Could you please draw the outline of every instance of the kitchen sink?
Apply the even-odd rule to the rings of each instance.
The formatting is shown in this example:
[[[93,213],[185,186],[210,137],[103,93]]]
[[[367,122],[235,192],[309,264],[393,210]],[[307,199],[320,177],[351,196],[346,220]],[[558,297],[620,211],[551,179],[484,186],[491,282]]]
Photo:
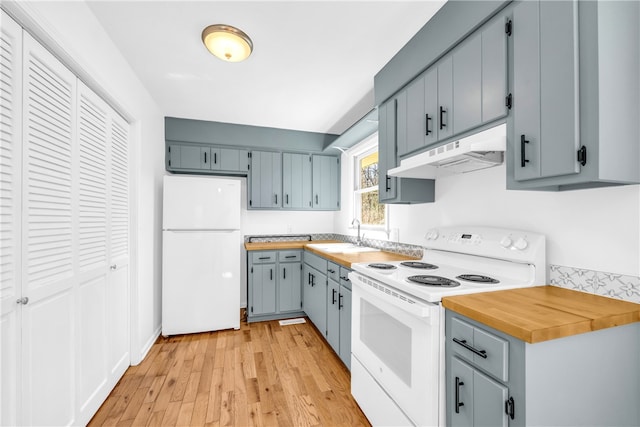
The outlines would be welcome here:
[[[363,246],[359,246],[355,244],[351,243],[319,243],[317,244],[307,244],[306,246],[314,249],[319,250],[330,253],[352,253],[371,252],[375,252],[380,251],[380,249]]]

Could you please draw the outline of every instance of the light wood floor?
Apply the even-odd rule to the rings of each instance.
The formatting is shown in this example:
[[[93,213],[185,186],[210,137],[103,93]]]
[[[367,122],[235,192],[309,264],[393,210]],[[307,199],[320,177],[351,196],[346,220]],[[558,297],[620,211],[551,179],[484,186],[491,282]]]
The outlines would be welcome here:
[[[139,366],[130,367],[91,421],[89,426],[113,425],[246,426],[369,426],[368,422],[350,394],[350,373],[307,319],[307,323],[284,326],[275,321],[248,324],[243,322],[239,331],[222,331],[158,339],[143,362]]]

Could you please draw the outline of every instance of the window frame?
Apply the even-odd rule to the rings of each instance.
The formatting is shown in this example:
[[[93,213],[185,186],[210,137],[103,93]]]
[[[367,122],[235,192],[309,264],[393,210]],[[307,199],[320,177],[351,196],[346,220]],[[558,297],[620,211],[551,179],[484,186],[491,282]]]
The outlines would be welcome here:
[[[365,229],[379,231],[387,231],[389,222],[389,210],[387,204],[383,204],[384,208],[384,223],[379,225],[363,223],[362,216],[361,195],[368,192],[379,191],[379,185],[364,188],[360,188],[360,161],[364,158],[374,153],[379,152],[378,147],[378,139],[376,132],[375,137],[363,144],[358,151],[353,153],[352,159],[353,175],[353,212],[354,216],[361,224],[361,229]]]

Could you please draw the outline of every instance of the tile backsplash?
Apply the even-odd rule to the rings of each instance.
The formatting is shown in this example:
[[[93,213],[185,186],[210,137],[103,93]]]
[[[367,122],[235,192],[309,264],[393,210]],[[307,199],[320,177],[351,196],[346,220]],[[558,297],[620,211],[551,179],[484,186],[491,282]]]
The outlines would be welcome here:
[[[596,271],[571,267],[555,265],[549,265],[549,279],[551,285],[567,288],[637,303],[640,303],[640,277],[620,274]]]

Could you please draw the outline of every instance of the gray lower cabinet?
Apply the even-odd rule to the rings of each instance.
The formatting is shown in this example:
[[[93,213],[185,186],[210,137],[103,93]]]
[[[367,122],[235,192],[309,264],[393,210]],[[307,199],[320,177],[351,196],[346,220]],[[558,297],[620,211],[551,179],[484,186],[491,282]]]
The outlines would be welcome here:
[[[248,150],[244,149],[235,149],[193,144],[180,144],[176,143],[167,145],[166,167],[168,171],[177,172],[188,172],[201,173],[224,174],[235,175],[247,173],[249,165]]]
[[[446,309],[445,323],[446,395],[446,413],[447,425],[456,426],[599,425],[640,425],[640,412],[637,408],[640,378],[637,356],[640,352],[640,324],[632,324],[531,344],[525,342]]]
[[[312,204],[314,209],[327,210],[337,210],[340,206],[340,169],[339,158],[334,156],[316,155],[312,155],[312,179],[313,197]]]
[[[509,69],[512,74],[513,112],[508,123],[507,188],[554,190],[574,189],[640,182],[638,163],[640,149],[638,144],[628,142],[638,140],[637,119],[640,115],[640,95],[637,89],[638,83],[640,47],[640,4],[636,2],[523,1],[516,4],[513,10],[513,54]]]
[[[435,180],[393,177],[388,175],[388,170],[397,166],[397,148],[399,143],[406,146],[407,134],[407,91],[402,91],[393,98],[378,107],[379,122],[378,137],[378,150],[379,156],[378,171],[379,179],[378,183],[379,199],[380,203],[396,203],[401,204],[435,202]]]
[[[305,251],[305,263],[303,267],[303,308],[310,320],[322,334],[325,334],[327,327],[327,288],[326,261],[315,255]],[[320,258],[320,262],[308,262],[311,257]],[[324,269],[320,266],[324,264]]]
[[[307,154],[293,153],[285,153],[283,155],[283,161],[282,165],[283,173],[283,196],[282,207],[286,209],[312,209],[312,168],[311,155]]]
[[[268,208],[273,209],[282,207],[282,154],[279,152],[253,151],[250,154],[251,165],[249,173],[248,206],[253,209],[258,208]]]
[[[249,322],[275,319],[294,316],[303,314],[301,292],[302,287],[301,276],[302,254],[300,250],[285,250],[281,251],[253,251],[248,253],[248,303],[247,318]]]

